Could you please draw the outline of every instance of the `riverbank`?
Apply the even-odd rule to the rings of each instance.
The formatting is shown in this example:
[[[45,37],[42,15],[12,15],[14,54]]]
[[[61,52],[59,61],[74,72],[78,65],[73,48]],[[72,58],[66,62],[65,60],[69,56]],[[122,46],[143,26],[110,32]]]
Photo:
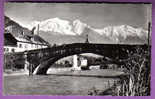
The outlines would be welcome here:
[[[94,77],[92,76],[97,77],[116,77],[114,78],[121,76],[121,75],[125,75],[125,73],[119,70],[105,69],[100,69],[92,70],[94,69],[90,70],[80,70],[72,71],[72,68],[70,67],[61,68],[57,68],[51,67],[53,68],[49,68],[48,72],[47,70],[47,75],[51,75],[64,76],[79,76],[83,77],[81,76]],[[23,69],[14,71],[10,70],[6,70],[3,72],[3,76],[16,76],[25,75],[29,75],[29,71],[26,71]],[[112,74],[110,73],[113,72]]]
[[[48,69],[47,74],[52,74],[59,73],[68,72],[66,71],[70,72],[72,68],[73,67],[68,67],[58,68],[52,67]]]
[[[125,75],[125,73],[121,71],[109,69],[102,69],[94,70],[90,70],[80,71],[82,70],[78,71],[79,70],[75,71],[71,71],[67,69],[63,69],[65,70],[58,72],[54,72],[57,71],[53,68],[54,69],[47,73],[49,74],[46,75],[50,75],[63,76],[69,76],[84,77],[91,77],[106,78],[119,78],[121,76]]]
[[[3,72],[3,76],[15,76],[20,75],[18,76],[23,75],[29,75],[29,71],[27,70],[22,69],[16,70],[9,69],[5,69]],[[71,71],[71,68],[69,67],[67,68],[49,68],[49,71],[48,69],[47,74],[54,73],[60,73],[64,72]]]
[[[29,75],[29,71],[26,71],[23,69],[18,70],[14,71],[10,69],[5,70],[3,72],[3,76],[16,76],[25,75]]]

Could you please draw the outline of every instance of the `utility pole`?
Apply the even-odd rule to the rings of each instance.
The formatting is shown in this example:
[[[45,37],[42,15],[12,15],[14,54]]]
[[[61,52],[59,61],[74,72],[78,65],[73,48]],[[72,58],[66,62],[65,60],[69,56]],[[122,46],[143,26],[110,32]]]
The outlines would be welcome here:
[[[150,44],[150,35],[151,23],[149,21],[148,26],[148,47]]]
[[[148,64],[150,67],[151,60],[151,56],[150,43],[150,32],[151,26],[151,22],[149,22],[148,25],[148,52],[149,60]]]
[[[38,37],[39,35],[39,25],[38,23],[37,32]],[[39,47],[39,42],[37,42],[37,50]]]
[[[38,23],[37,32],[38,37],[39,35],[39,25]]]

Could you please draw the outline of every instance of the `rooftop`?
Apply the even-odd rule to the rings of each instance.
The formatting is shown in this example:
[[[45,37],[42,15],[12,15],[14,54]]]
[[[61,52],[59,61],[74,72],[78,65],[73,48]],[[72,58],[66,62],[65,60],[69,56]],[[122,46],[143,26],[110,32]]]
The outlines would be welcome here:
[[[4,45],[7,46],[17,46],[17,39],[10,33],[5,33],[4,36]]]
[[[51,45],[43,39],[43,38],[38,35],[27,35],[24,33],[20,34],[17,36],[13,35],[13,34],[6,30],[5,29],[5,34],[4,32],[5,38],[4,36],[5,41],[5,45],[12,44],[14,45],[15,43],[13,42],[17,41],[15,42],[19,41],[17,42],[22,42],[33,43],[40,44],[49,45],[47,46]]]

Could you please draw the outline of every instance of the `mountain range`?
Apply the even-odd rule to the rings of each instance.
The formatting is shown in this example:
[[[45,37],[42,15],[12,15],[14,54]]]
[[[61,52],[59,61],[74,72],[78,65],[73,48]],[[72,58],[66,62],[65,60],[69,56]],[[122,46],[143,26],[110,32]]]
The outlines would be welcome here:
[[[100,29],[95,28],[79,20],[78,19],[71,22],[71,21],[66,20],[58,18],[51,18],[46,20],[40,21],[35,21],[31,23],[32,28],[35,27],[36,27],[34,33],[39,35],[51,44],[59,44],[78,43],[84,43],[86,39],[86,35],[88,35],[89,42],[92,43],[110,43],[119,44],[117,43],[126,44],[142,44],[147,43],[148,33],[148,31],[143,29],[144,28],[136,28],[129,25],[110,26],[107,26]],[[10,31],[10,27],[13,27],[11,31],[15,31],[12,33],[17,35],[15,36],[17,36],[24,31],[25,36],[26,35],[30,35],[31,34],[31,30],[20,25],[13,20],[12,21],[9,17],[5,16],[5,29]]]

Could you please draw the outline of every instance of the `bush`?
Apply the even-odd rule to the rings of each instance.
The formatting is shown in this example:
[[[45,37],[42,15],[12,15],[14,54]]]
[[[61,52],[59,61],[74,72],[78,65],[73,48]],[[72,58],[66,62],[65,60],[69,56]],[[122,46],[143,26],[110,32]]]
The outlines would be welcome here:
[[[132,53],[128,53],[129,59],[125,61],[127,62],[121,67],[124,67],[126,71],[126,73],[129,75],[125,78],[121,79],[121,85],[118,89],[117,87],[117,91],[116,95],[121,96],[146,96],[150,95],[150,81],[151,77],[150,72],[150,57],[149,52],[145,51],[145,49],[143,49],[139,47],[140,48],[136,48],[136,53],[130,54]]]
[[[23,69],[24,67],[25,61],[23,53],[6,53],[8,54],[4,54],[4,69]]]

